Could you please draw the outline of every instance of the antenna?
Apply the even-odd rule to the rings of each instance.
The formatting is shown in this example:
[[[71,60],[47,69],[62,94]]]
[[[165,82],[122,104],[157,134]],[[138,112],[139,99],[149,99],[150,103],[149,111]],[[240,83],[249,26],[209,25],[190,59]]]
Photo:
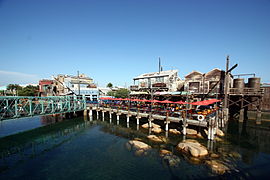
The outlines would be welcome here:
[[[161,67],[161,60],[159,56],[159,73],[160,75]]]

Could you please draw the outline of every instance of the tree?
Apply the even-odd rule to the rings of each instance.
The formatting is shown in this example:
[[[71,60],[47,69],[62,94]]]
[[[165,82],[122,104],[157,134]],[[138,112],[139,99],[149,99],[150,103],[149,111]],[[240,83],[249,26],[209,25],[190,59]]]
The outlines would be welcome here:
[[[20,90],[19,89],[18,95],[21,96],[37,96],[38,94],[38,86],[35,86],[29,85],[24,88]]]
[[[128,97],[130,92],[129,91],[128,89],[122,88],[118,90],[115,92],[115,97],[120,98],[127,98]]]
[[[112,88],[113,86],[113,84],[112,83],[108,83],[107,86],[108,88]]]
[[[17,91],[22,89],[22,87],[17,84],[10,84],[7,86],[7,90],[16,90]]]
[[[111,91],[109,91],[108,93],[107,91],[107,96],[115,96],[115,92]]]

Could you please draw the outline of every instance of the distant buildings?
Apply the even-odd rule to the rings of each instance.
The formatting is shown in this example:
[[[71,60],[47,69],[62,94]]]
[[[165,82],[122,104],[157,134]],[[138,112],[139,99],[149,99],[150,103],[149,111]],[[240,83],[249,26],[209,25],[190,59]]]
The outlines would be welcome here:
[[[129,88],[133,91],[143,91],[151,89],[158,89],[162,91],[176,91],[180,82],[180,78],[178,76],[178,70],[170,70],[168,71],[164,71],[149,73],[143,74],[133,78],[134,82],[134,85]]]
[[[39,91],[41,96],[56,96],[71,95],[75,94],[76,95],[84,95],[88,101],[97,101],[99,96],[99,90],[93,82],[93,79],[83,74],[78,75],[80,76],[64,75],[60,74],[55,77],[53,77],[53,80],[48,80],[44,79],[39,81]]]
[[[151,88],[158,92],[163,92],[160,94],[171,94],[174,92],[186,92],[194,94],[206,94],[211,92],[213,94],[222,94],[224,91],[224,84],[225,72],[217,68],[215,68],[210,71],[206,73],[202,73],[197,71],[193,71],[185,76],[185,80],[181,80],[178,76],[178,70],[173,70],[156,72],[143,74],[133,78],[134,82],[134,85],[130,86],[131,94],[149,94]],[[229,83],[229,87],[233,86],[232,85],[232,78],[230,78]]]

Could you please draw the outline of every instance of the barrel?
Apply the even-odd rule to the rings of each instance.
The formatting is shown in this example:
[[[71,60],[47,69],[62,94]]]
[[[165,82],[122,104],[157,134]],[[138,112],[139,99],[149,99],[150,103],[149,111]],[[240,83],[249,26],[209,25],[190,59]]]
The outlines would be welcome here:
[[[260,81],[261,79],[257,77],[251,77],[253,78],[248,78],[248,88],[250,88],[259,89],[260,87]]]
[[[242,89],[246,86],[245,85],[244,79],[240,78],[236,78],[238,79],[234,79],[233,82],[233,88],[239,89],[244,90]]]

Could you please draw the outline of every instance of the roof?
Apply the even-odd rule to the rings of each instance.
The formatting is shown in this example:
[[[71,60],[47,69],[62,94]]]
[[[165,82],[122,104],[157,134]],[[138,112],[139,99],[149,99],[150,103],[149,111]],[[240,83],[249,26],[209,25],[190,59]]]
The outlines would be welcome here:
[[[215,68],[205,74],[206,77],[209,76],[217,75],[220,76],[222,71],[221,69]]]
[[[155,72],[142,74],[134,78],[134,80],[149,78],[158,77],[162,77],[169,76],[178,72],[178,70],[169,70],[167,71]]]
[[[193,76],[201,76],[204,74],[200,73],[202,72],[196,71],[195,70],[191,72],[184,77],[187,78],[191,78]]]

